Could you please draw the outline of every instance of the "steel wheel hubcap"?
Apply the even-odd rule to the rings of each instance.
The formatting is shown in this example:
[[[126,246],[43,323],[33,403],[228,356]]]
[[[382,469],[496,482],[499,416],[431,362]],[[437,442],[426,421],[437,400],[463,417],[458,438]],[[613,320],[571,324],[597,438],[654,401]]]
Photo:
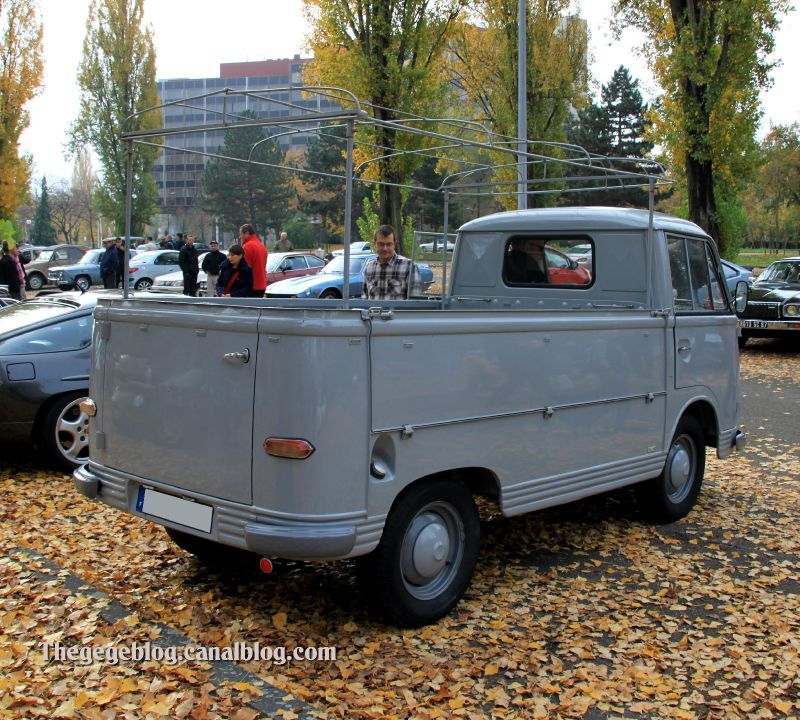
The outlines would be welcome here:
[[[682,435],[674,441],[669,454],[669,461],[667,477],[669,498],[673,503],[681,502],[689,493],[693,484],[696,462],[696,449],[693,441],[690,436]]]
[[[463,523],[456,509],[448,503],[436,502],[427,505],[419,511],[410,524],[405,534],[401,550],[401,571],[403,583],[410,594],[419,599],[429,599],[435,597],[449,586],[457,572],[464,552],[464,536]]]
[[[80,402],[85,398],[78,398],[65,407],[59,415],[56,425],[56,444],[63,456],[68,460],[76,465],[84,463],[88,459],[89,439],[89,416],[79,408]]]

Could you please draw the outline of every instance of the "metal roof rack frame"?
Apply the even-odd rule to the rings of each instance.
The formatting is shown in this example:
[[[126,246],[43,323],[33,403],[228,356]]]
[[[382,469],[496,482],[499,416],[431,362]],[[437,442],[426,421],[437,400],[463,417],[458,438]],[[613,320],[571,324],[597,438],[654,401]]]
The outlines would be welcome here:
[[[525,195],[565,194],[610,189],[647,187],[649,218],[648,246],[652,241],[655,188],[672,184],[661,164],[649,159],[600,156],[570,143],[528,140],[526,151],[519,150],[519,139],[495,133],[483,123],[457,118],[428,118],[363,102],[347,89],[327,86],[297,86],[251,91],[228,88],[162,103],[132,114],[127,121],[157,113],[171,107],[182,107],[220,116],[216,122],[180,127],[160,127],[122,132],[127,151],[125,248],[130,249],[134,144],[189,154],[287,170],[292,172],[340,179],[345,183],[344,266],[349,267],[354,182],[397,187],[442,195],[444,236],[448,233],[449,205],[453,196],[519,196],[520,179],[505,180],[495,177],[498,171],[526,166],[541,168],[541,177],[529,179],[523,185]],[[260,143],[300,133],[332,137],[344,142],[346,166],[344,175],[254,160],[253,152]],[[445,166],[463,166],[467,169],[449,171],[437,188],[386,181],[355,175],[374,163],[404,156],[433,157]],[[253,127],[275,130],[251,147],[248,158],[239,158],[171,145],[167,139],[174,136]],[[386,147],[355,136],[358,129],[387,128],[417,141],[418,147],[402,150]],[[245,103],[275,105],[296,114],[273,118],[252,118],[229,111],[230,98],[245,97]],[[291,101],[292,93],[333,101],[341,108],[318,113]],[[446,243],[442,243],[442,309],[447,305],[447,268]],[[129,256],[127,251],[124,256],[123,295],[127,299],[130,293]],[[222,97],[222,110],[194,104],[213,97]],[[349,309],[349,273],[345,272],[343,288],[344,309]],[[354,167],[354,149],[363,148],[370,156]],[[392,120],[375,118],[375,110],[385,111],[397,118]],[[328,132],[345,127],[344,137]],[[556,167],[557,171],[548,175],[549,167]],[[477,179],[489,174],[489,179]]]

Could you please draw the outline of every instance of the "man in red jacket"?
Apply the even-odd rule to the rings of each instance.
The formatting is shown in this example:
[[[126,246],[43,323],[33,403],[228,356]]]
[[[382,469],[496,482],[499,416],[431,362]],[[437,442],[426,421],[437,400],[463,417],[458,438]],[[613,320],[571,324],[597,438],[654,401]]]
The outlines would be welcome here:
[[[252,268],[253,276],[253,284],[252,297],[263,297],[266,289],[266,276],[267,250],[265,246],[257,235],[254,228],[251,224],[245,224],[240,227],[239,236],[244,252],[245,259],[248,265]]]

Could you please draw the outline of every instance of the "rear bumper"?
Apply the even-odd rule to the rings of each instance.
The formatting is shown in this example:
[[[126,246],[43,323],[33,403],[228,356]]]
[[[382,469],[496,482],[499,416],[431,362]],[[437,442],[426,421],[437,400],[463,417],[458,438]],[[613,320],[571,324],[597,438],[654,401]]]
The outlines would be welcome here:
[[[736,427],[731,429],[720,433],[719,442],[717,449],[717,456],[721,459],[728,457],[735,451],[742,451],[746,447],[748,435]]]
[[[98,499],[111,506],[159,524],[227,545],[249,550],[267,557],[306,560],[331,560],[365,553],[378,543],[370,537],[378,528],[370,522],[370,532],[364,533],[365,518],[355,519],[320,519],[316,521],[306,518],[294,520],[267,517],[268,511],[250,506],[227,502],[147,481],[146,485],[177,496],[186,497],[213,508],[212,533],[207,534],[162,518],[150,516],[136,510],[136,498],[143,483],[141,479],[90,464],[79,467],[73,474],[73,485],[79,493],[90,499]]]

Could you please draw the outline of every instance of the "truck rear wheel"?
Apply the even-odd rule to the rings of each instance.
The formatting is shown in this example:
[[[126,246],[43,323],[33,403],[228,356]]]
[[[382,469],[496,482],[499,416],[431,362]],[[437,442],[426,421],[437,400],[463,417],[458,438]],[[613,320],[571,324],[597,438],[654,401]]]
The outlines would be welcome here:
[[[698,421],[693,416],[684,416],[679,422],[670,446],[664,468],[659,476],[636,486],[637,499],[644,512],[656,523],[667,523],[675,521],[687,515],[695,504],[701,488],[705,469],[705,446],[702,430]]]
[[[390,512],[378,547],[371,554],[360,561],[359,573],[363,588],[377,610],[388,619],[404,627],[417,627],[431,623],[445,615],[454,607],[468,586],[477,560],[480,538],[480,525],[478,512],[470,490],[463,483],[442,479],[411,487],[397,502]]]

